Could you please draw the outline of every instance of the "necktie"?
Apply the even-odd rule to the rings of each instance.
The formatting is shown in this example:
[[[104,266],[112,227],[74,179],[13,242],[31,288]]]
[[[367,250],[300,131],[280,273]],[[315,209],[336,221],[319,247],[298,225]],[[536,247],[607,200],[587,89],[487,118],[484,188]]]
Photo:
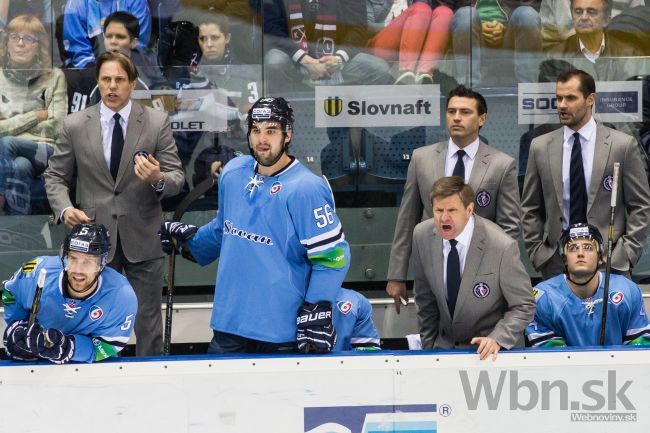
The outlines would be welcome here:
[[[115,180],[117,176],[121,157],[124,144],[124,136],[122,128],[120,122],[121,117],[119,113],[115,113],[113,117],[115,120],[115,124],[113,129],[111,150],[110,171],[113,178]]]
[[[571,153],[570,168],[570,224],[583,223],[587,222],[586,212],[588,199],[584,173],[580,139],[579,133],[573,133],[574,141]]]
[[[465,151],[461,149],[456,152],[457,158],[457,160],[455,166],[453,170],[452,176],[458,176],[465,180],[465,166],[463,160],[464,155],[466,155]]]
[[[460,264],[459,255],[456,246],[458,240],[452,239],[449,241],[451,248],[447,258],[446,274],[447,296],[447,303],[451,317],[453,318],[461,280]]]

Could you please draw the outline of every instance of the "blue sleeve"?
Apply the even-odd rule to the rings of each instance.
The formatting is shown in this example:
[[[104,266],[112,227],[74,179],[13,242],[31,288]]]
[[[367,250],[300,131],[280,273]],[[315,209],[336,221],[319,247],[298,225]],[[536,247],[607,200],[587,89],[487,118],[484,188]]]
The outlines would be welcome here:
[[[84,0],[73,0],[67,2],[64,12],[63,37],[65,50],[69,53],[70,57],[69,62],[72,66],[79,68],[93,62],[95,58],[92,45],[88,35],[87,11]]]
[[[380,349],[380,340],[378,332],[372,320],[372,306],[366,298],[360,295],[359,298],[357,318],[352,335],[350,339],[350,343],[354,348],[359,350]]]
[[[336,213],[333,198],[328,188],[321,178],[305,180],[303,187],[296,191],[296,194],[289,199],[287,205],[298,237],[306,252],[307,259],[311,262],[312,271],[305,298],[306,302],[315,303],[321,301],[328,301],[334,304],[337,295],[349,267],[350,254],[340,221]]]
[[[553,311],[549,297],[543,290],[536,287],[534,291],[536,302],[536,310],[534,320],[526,327],[525,332],[527,346],[540,348],[555,347],[561,347],[567,345],[563,337],[557,334],[553,325]]]
[[[199,229],[195,235],[187,244],[194,258],[198,264],[204,266],[212,262],[218,258],[220,254],[223,234],[223,203],[225,202],[224,193],[226,180],[229,176],[230,171],[223,170],[218,182],[218,204],[217,213],[214,219]]]
[[[2,293],[2,300],[4,307],[4,321],[8,324],[21,320],[28,320],[30,313],[32,300],[35,292],[37,280],[34,278],[29,279],[24,278],[22,267],[14,273],[10,280],[4,282],[4,287]]]
[[[140,25],[140,32],[138,39],[137,48],[142,52],[146,51],[151,35],[151,16],[147,2],[143,0],[135,2],[128,9],[128,11],[137,18]]]
[[[650,345],[650,326],[648,322],[641,292],[639,286],[630,284],[630,294],[629,307],[627,313],[630,316],[625,319],[621,317],[621,322],[623,327],[622,331],[624,332],[623,339],[624,344],[633,345]]]

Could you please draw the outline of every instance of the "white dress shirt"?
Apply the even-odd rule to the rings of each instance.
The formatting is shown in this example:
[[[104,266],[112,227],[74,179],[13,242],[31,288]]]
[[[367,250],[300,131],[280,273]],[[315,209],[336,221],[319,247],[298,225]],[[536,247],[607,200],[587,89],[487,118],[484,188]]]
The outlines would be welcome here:
[[[563,223],[563,228],[568,227],[570,219],[570,169],[571,153],[574,140],[573,134],[577,132],[564,125],[564,135],[562,165]],[[596,123],[593,117],[578,131],[580,137],[583,166],[586,187],[588,196],[592,172],[595,149],[596,133]]]
[[[469,184],[469,180],[475,157],[479,147],[479,138],[464,148],[462,149],[467,153],[463,156],[463,160],[465,168],[465,177],[464,182]],[[452,176],[457,160],[457,156],[456,152],[461,149],[450,138],[448,142],[448,147],[445,165],[445,176]]]
[[[603,52],[605,48],[605,36],[604,33],[601,42],[601,44],[598,51],[594,53],[590,52],[579,38],[578,38],[580,50],[587,60],[595,64],[596,60],[600,57]]]
[[[110,109],[102,102],[100,102],[100,121],[103,151],[104,157],[108,167],[110,170],[111,152],[113,128],[114,128],[115,122],[114,116],[115,112]],[[130,99],[126,106],[124,107],[118,112],[121,116],[120,123],[125,138],[128,125],[128,121],[132,106]]]
[[[474,216],[472,215],[459,235],[455,238],[457,242],[456,247],[459,257],[461,280],[462,277],[468,250],[472,238],[475,222]],[[445,297],[447,297],[447,260],[451,247],[449,241],[443,239],[443,282],[445,290]]]

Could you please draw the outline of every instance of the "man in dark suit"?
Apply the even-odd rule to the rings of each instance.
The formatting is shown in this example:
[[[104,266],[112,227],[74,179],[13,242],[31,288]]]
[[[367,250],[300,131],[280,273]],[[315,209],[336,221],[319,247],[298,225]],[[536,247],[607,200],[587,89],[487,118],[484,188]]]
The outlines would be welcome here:
[[[475,204],[476,213],[498,224],[506,233],[516,239],[520,234],[521,214],[515,159],[479,141],[479,130],[487,120],[487,103],[481,94],[463,86],[458,86],[448,94],[446,121],[450,140],[416,149],[412,156],[396,225],[389,263],[387,293],[394,299],[397,313],[400,307],[400,297],[407,301],[406,281],[411,249],[413,228],[420,222],[433,216],[429,195],[431,187],[436,180],[445,176],[458,175],[476,191]]]
[[[473,214],[475,194],[471,187],[463,182],[462,178],[454,176],[440,178],[434,183],[430,194],[433,207],[433,218],[416,225],[413,236],[414,290],[423,349],[458,349],[478,345],[477,352],[482,360],[491,355],[495,358],[500,348],[522,347],[524,342],[524,330],[534,315],[535,303],[529,278],[520,259],[518,243],[493,222]]]
[[[561,231],[573,223],[588,223],[596,226],[601,233],[608,233],[614,162],[620,162],[620,189],[617,196],[612,257],[612,269],[628,275],[642,253],[646,238],[646,232],[650,216],[650,192],[643,158],[636,140],[631,136],[596,123],[591,113],[596,99],[594,78],[582,70],[572,70],[561,74],[557,79],[556,98],[561,128],[532,140],[522,195],[523,229],[526,248],[534,267],[547,279],[563,272],[564,266],[558,247]]]
[[[96,75],[102,102],[67,117],[44,176],[48,198],[56,218],[70,228],[79,223],[95,222],[107,227],[116,244],[109,257],[109,265],[125,273],[136,293],[138,300],[138,310],[135,329],[137,340],[136,354],[140,356],[155,355],[162,353],[162,325],[160,309],[163,268],[163,255],[157,233],[162,220],[161,199],[175,194],[180,190],[184,177],[167,115],[131,101],[130,96],[136,84],[137,70],[129,58],[118,52],[106,52],[97,59]],[[78,178],[79,208],[75,208],[70,198],[71,181],[76,167]]]

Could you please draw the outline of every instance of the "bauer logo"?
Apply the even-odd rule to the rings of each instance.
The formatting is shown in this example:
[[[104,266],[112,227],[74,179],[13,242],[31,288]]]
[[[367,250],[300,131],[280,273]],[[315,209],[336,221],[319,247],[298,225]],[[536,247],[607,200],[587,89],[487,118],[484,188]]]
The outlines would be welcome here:
[[[438,408],[436,404],[419,404],[417,405],[397,405],[363,406],[319,407],[304,407],[304,433],[334,433],[405,432],[438,433],[436,417]]]
[[[440,85],[408,85],[404,86],[382,85],[375,86],[316,86],[315,121],[315,127],[347,127],[400,126],[434,126],[440,124]]]

